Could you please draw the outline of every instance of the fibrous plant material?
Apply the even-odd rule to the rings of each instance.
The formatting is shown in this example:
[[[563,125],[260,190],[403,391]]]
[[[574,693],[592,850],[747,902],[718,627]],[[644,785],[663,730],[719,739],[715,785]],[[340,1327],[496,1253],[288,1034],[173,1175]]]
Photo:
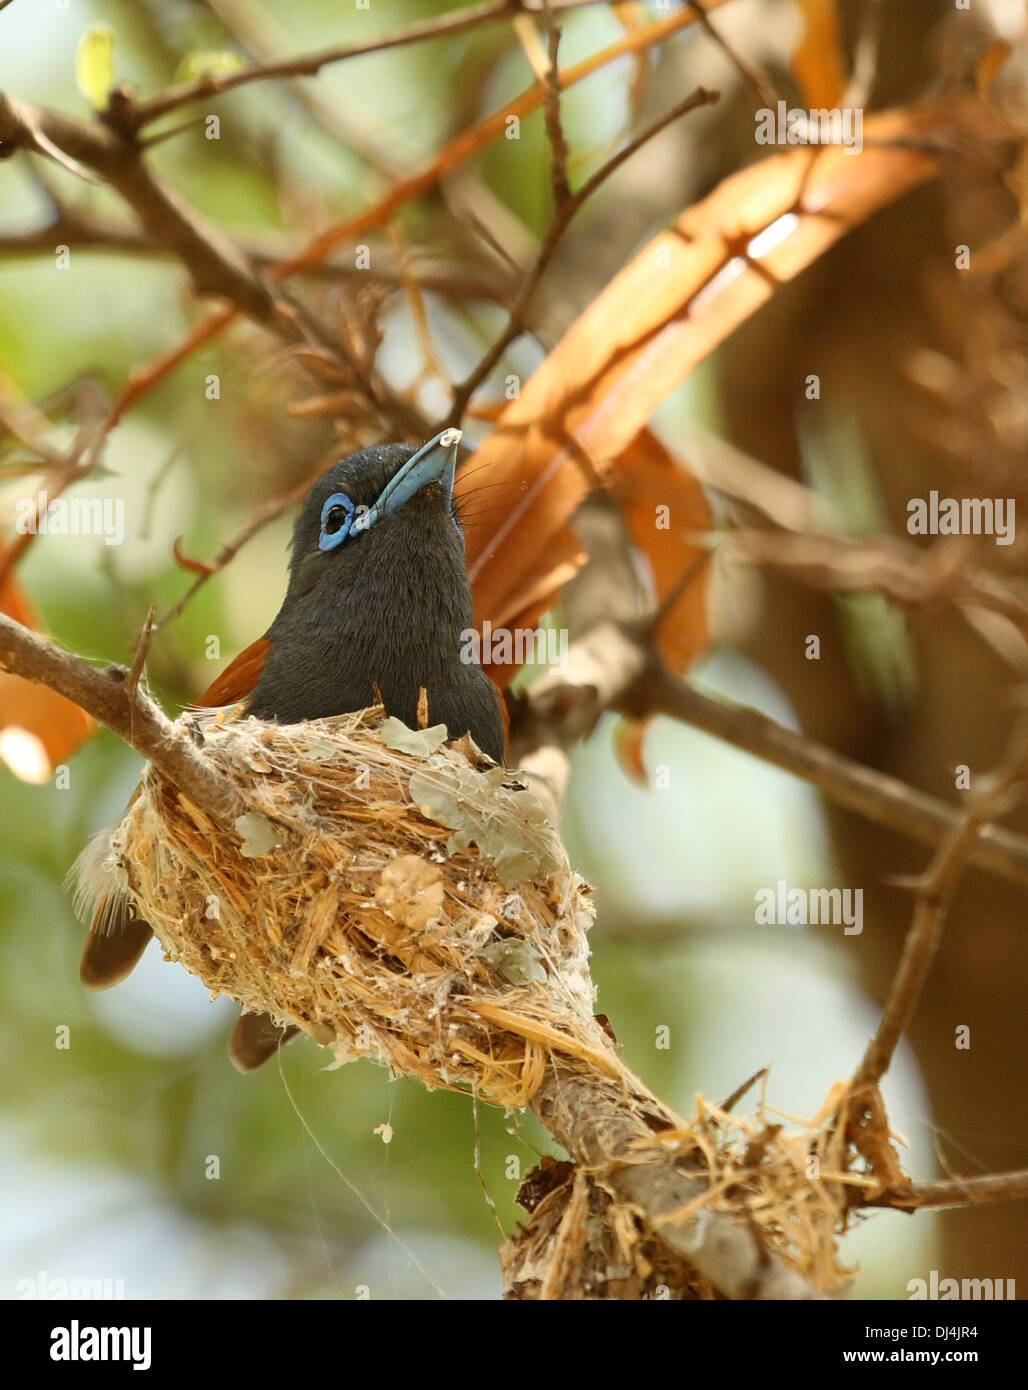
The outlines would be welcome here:
[[[517,775],[490,763],[467,737],[448,745],[444,726],[411,730],[377,708],[324,720],[280,726],[226,711],[195,710],[182,716],[204,759],[244,809],[230,821],[212,819],[150,765],[125,816],[93,850],[89,888],[126,894],[166,951],[217,994],[303,1031],[332,1054],[331,1066],[367,1056],[427,1085],[467,1092],[508,1108],[532,1107],[580,1166],[569,1179],[536,1199],[530,1223],[504,1251],[505,1272],[513,1297],[640,1297],[665,1288],[677,1297],[801,1297],[836,1287],[842,1275],[835,1244],[853,1186],[880,1188],[880,1180],[848,1172],[852,1150],[829,1121],[787,1141],[778,1126],[736,1121],[704,1102],[691,1126],[662,1105],[626,1067],[608,1027],[594,1016],[586,932],[593,918],[589,888],[571,868],[558,832]],[[811,1181],[808,1159],[833,1139],[832,1161]]]
[[[535,799],[512,775],[490,764],[467,739],[449,747],[444,727],[413,731],[373,710],[288,726],[203,712],[187,715],[208,759],[236,789],[247,809],[227,832],[149,767],[127,814],[110,836],[106,861],[167,952],[213,991],[303,1030],[342,1063],[366,1055],[431,1086],[467,1090],[503,1105],[525,1107],[535,1094],[552,1051],[613,1077],[624,1069],[593,1014],[586,930],[593,914],[587,887],[571,870],[559,836]]]

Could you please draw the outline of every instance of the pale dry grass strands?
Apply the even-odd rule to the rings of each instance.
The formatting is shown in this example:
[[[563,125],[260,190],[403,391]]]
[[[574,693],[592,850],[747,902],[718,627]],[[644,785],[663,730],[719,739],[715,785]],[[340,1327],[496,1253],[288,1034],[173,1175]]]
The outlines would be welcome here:
[[[109,838],[105,868],[131,897],[167,952],[217,994],[299,1028],[332,1054],[331,1066],[368,1056],[428,1086],[468,1092],[507,1108],[524,1108],[553,1088],[586,1081],[615,1101],[621,1128],[634,1113],[650,1135],[583,1165],[590,1182],[553,1199],[505,1251],[508,1288],[546,1297],[597,1296],[599,1284],[588,1260],[578,1281],[568,1271],[589,1211],[611,1231],[608,1257],[644,1286],[670,1279],[669,1251],[659,1256],[633,1202],[613,1198],[617,1172],[651,1167],[663,1153],[696,1177],[695,1199],[662,1219],[685,1224],[702,1209],[743,1216],[775,1254],[819,1289],[833,1290],[844,1276],[835,1247],[854,1186],[878,1189],[882,1181],[852,1167],[855,1155],[831,1120],[833,1106],[796,1134],[773,1122],[736,1119],[701,1099],[691,1125],[659,1103],[621,1061],[617,1046],[595,1017],[587,935],[593,913],[588,887],[571,868],[558,831],[515,774],[492,765],[467,737],[447,746],[443,726],[411,730],[375,709],[283,727],[221,710],[186,713],[206,759],[246,808],[231,827],[215,822],[149,766],[133,804]],[[674,1283],[678,1296],[714,1297],[713,1286],[678,1270]],[[540,1284],[540,1261],[548,1249],[556,1263]]]
[[[612,1078],[626,1073],[594,1016],[585,932],[593,915],[587,887],[570,868],[559,835],[514,776],[490,765],[467,739],[447,747],[443,728],[408,731],[376,710],[284,727],[205,711],[183,717],[193,721],[207,757],[235,787],[248,809],[233,832],[222,830],[150,768],[130,810],[111,838],[111,853],[118,873],[167,953],[218,993],[301,1028],[342,1062],[368,1055],[432,1087],[472,1090],[501,1105],[525,1107],[539,1086],[549,1054],[556,1051]]]

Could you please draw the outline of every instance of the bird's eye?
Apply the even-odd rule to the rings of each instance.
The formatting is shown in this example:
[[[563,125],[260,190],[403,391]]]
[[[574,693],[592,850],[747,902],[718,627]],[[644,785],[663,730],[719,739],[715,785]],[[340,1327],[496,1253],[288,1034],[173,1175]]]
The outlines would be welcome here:
[[[349,497],[342,493],[333,493],[322,506],[319,550],[326,551],[337,547],[345,541],[350,531],[355,509],[354,505]]]

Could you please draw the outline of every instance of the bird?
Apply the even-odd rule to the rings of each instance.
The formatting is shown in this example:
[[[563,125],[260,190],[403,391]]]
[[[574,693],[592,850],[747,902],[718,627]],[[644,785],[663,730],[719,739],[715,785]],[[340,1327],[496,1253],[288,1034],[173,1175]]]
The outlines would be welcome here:
[[[445,724],[451,740],[468,734],[488,757],[502,766],[506,755],[506,711],[496,685],[468,653],[475,648],[466,640],[473,627],[473,602],[454,484],[461,431],[447,428],[420,448],[402,444],[371,445],[338,461],[315,482],[303,502],[293,530],[287,589],[280,610],[265,635],[242,651],[195,702],[197,709],[241,704],[246,715],[286,725],[361,710],[381,701],[386,713],[415,729],[424,690],[431,724]],[[102,888],[80,967],[81,982],[92,992],[109,988],[129,975],[152,937],[151,926],[137,917],[130,900]],[[254,1070],[298,1030],[279,1027],[267,1014],[241,1014],[229,1042],[229,1056],[240,1071]],[[82,854],[81,887],[104,853],[102,845]]]

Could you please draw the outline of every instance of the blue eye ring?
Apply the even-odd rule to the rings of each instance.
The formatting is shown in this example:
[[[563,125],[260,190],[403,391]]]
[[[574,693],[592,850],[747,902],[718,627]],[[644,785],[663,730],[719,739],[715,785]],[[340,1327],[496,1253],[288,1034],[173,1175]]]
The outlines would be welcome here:
[[[336,492],[327,498],[322,508],[319,547],[320,551],[329,551],[342,545],[349,535],[355,514],[355,506],[347,494]],[[341,518],[331,515],[339,510],[343,513]],[[328,529],[330,521],[334,524],[332,530]]]

